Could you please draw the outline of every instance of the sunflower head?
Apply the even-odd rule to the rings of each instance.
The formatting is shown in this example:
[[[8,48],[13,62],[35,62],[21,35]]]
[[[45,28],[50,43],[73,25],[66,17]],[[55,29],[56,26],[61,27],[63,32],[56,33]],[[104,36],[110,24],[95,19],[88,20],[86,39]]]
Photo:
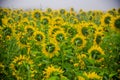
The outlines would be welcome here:
[[[56,37],[57,41],[61,42],[62,41],[65,39],[64,34],[60,33],[56,35]]]
[[[95,40],[98,45],[101,41],[101,36],[99,35],[97,35],[96,40]]]
[[[114,26],[119,29],[120,29],[120,17],[119,17],[117,18],[116,18],[114,22]]]
[[[49,7],[46,11],[49,13],[53,12],[52,11],[51,7],[50,9]]]
[[[44,25],[49,24],[50,19],[47,17],[43,17],[42,20],[42,24]]]
[[[38,20],[41,18],[41,11],[39,10],[34,10],[32,13],[32,15],[33,19]]]
[[[86,43],[86,38],[83,36],[79,34],[78,34],[74,37],[73,37],[71,41],[73,44],[74,45],[79,48],[81,48],[85,47]]]
[[[107,13],[108,14],[103,15],[101,18],[101,25],[104,26],[109,25],[113,17],[113,16]]]
[[[111,25],[111,29],[116,31],[120,32],[120,17],[118,16],[112,20]]]
[[[24,55],[20,55],[20,56],[14,58],[10,65],[10,69],[12,70],[12,75],[16,77],[18,80],[23,79],[27,79],[29,75],[30,79],[31,78],[35,76],[33,76],[36,72],[37,71],[32,68],[34,68],[33,63],[33,62],[30,58],[30,57]],[[28,76],[24,74],[28,74],[29,71],[29,74]]]
[[[55,45],[51,43],[50,43],[46,45],[46,51],[50,53],[54,52],[55,48]]]
[[[88,28],[86,27],[82,27],[81,31],[84,36],[88,36],[89,35]]]
[[[76,35],[77,33],[77,32],[76,28],[70,27],[70,29],[69,27],[67,31],[69,36],[72,37]]]
[[[100,59],[100,55],[101,53],[97,50],[92,50],[91,53],[91,57],[94,59]]]
[[[93,45],[88,51],[89,55],[90,53],[90,58],[93,59],[97,60],[96,61],[96,62],[100,62],[104,60],[104,56],[103,58],[104,53],[103,49],[99,46],[97,45]]]
[[[77,38],[75,38],[74,41],[74,45],[79,46],[81,46],[83,42],[81,38],[79,37]]]
[[[44,33],[40,31],[36,31],[33,35],[34,36],[34,40],[38,42],[39,43],[44,43],[45,39],[45,37]]]
[[[104,22],[105,24],[109,24],[111,19],[110,15],[109,17],[108,15],[106,18],[105,16]]]
[[[120,7],[118,10],[118,14],[120,14]]]
[[[62,30],[64,29],[59,26],[50,26],[49,31],[48,32],[50,37],[54,37],[52,36],[56,34],[55,33],[59,31],[64,31]]]
[[[7,36],[11,36],[13,32],[13,28],[11,27],[3,27],[2,31],[4,36],[6,37]]]
[[[26,45],[27,45],[28,38],[26,38],[28,37],[24,35],[20,37],[19,40],[21,44]]]
[[[14,20],[11,18],[8,19],[8,24],[13,24]]]
[[[25,27],[25,34],[26,32],[29,37],[32,36],[35,30],[33,26],[28,26],[30,25],[26,26]]]
[[[57,31],[53,36],[55,37],[53,38],[57,40],[55,41],[61,42],[65,40],[66,36],[65,32],[63,31]]]
[[[61,70],[60,67],[58,67],[51,65],[52,66],[48,66],[43,72],[43,74],[46,76],[43,78],[48,79],[49,79],[53,76],[62,76],[63,72],[62,68]]]
[[[60,14],[65,14],[66,10],[65,9],[61,9],[60,12]]]
[[[43,44],[42,52],[46,55],[45,56],[50,58],[55,57],[53,56],[58,54],[58,52],[59,48],[56,43],[50,42],[49,43]]]

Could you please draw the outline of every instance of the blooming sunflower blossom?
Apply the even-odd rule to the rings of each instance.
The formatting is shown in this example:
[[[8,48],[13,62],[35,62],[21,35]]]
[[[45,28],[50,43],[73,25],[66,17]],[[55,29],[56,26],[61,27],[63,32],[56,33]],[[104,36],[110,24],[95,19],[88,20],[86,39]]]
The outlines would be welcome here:
[[[103,49],[98,45],[93,45],[88,51],[88,52],[90,55],[90,59],[95,59],[97,63],[98,62],[102,62],[104,59],[105,58],[101,56],[105,55],[105,53]]]
[[[51,58],[55,56],[55,55],[58,56],[58,50],[60,50],[57,44],[52,41],[50,43],[46,43],[42,45],[42,53],[44,53],[46,57]]]
[[[114,18],[113,19],[111,22],[111,29],[115,31],[120,32],[120,16],[118,16]]]
[[[87,38],[81,35],[82,34],[78,34],[74,36],[71,41],[72,44],[81,49],[81,48],[85,47],[86,43],[87,43],[86,39]]]
[[[112,20],[113,16],[108,13],[107,13],[101,17],[101,26],[107,27],[106,26],[110,25],[110,24]]]
[[[62,76],[64,72],[60,67],[56,67],[52,65],[48,66],[43,72],[44,76],[45,74],[44,79],[49,79],[51,76],[54,76],[54,73],[56,75]],[[52,74],[53,74],[53,75],[52,75]]]
[[[102,80],[102,77],[100,76],[95,72],[87,72],[89,73],[85,72],[84,71],[84,75],[89,79],[93,79]]]
[[[14,58],[10,65],[10,69],[12,70],[12,75],[16,77],[18,80],[19,78],[22,79],[27,77],[27,75],[25,77],[25,73],[26,74],[30,73],[30,77],[35,77],[32,75],[36,73],[36,70],[33,69],[34,65],[33,67],[33,62],[30,58],[30,57],[25,56],[27,55],[21,55],[19,56]],[[19,72],[20,69],[21,72]],[[21,69],[22,69],[22,70],[21,71]]]

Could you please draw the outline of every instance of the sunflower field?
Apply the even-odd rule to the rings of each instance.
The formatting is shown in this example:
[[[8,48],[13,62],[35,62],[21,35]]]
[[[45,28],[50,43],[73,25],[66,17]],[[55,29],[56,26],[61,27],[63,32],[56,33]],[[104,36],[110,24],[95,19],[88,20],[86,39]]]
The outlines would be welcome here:
[[[72,8],[69,10],[61,9],[57,10],[53,10],[49,8],[45,10],[38,9],[34,9],[28,10],[18,9],[0,8],[0,80],[119,80],[120,78],[120,9],[113,9],[106,11],[101,11],[97,10],[93,11],[85,11],[81,9],[77,12]]]

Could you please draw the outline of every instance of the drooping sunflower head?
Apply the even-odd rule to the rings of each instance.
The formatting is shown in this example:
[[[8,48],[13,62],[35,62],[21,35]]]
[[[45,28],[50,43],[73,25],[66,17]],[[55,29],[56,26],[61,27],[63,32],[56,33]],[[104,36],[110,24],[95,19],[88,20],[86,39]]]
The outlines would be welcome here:
[[[59,67],[56,67],[52,65],[50,66],[48,66],[43,72],[44,76],[45,75],[44,79],[48,79],[52,77],[53,76],[62,76],[64,71]],[[59,78],[60,80],[60,77]]]

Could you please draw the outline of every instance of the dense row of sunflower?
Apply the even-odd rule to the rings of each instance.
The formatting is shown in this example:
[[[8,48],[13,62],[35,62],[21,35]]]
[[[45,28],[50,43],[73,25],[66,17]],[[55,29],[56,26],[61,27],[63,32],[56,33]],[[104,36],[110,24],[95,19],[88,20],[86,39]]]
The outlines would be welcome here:
[[[77,14],[72,7],[69,12],[64,9],[57,10],[53,10],[49,8],[45,11],[36,9],[32,10],[24,10],[20,9],[18,10],[14,10],[6,8],[0,8],[0,80],[116,80],[120,79],[120,23],[120,9],[113,9],[105,12],[99,11],[90,11],[86,12],[81,9]]]

